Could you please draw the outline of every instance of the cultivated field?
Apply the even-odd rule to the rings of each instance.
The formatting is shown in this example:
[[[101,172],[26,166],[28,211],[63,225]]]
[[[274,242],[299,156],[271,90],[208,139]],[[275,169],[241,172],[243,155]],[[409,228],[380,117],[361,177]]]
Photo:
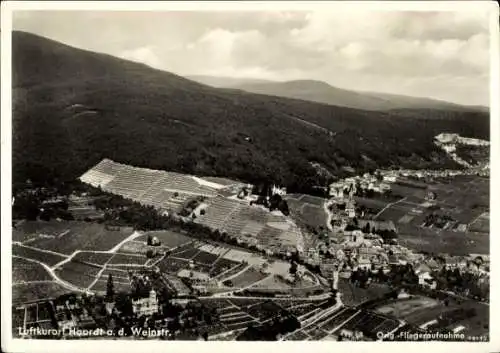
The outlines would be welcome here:
[[[323,207],[326,200],[322,198],[301,194],[291,194],[284,197],[287,201],[292,217],[300,224],[308,225],[315,228],[322,227],[326,227],[327,215]]]
[[[80,177],[82,181],[91,185],[101,187],[104,191],[120,195],[146,205],[149,205],[162,210],[179,211],[188,200],[195,196],[199,196],[212,197],[216,196],[218,189],[225,187],[224,185],[194,177],[190,175],[135,167],[117,163],[108,159],[104,159],[99,163]]]
[[[436,300],[431,298],[423,297],[419,296],[410,299],[394,301],[394,302],[376,308],[375,312],[386,315],[390,315],[396,317],[406,320],[410,317],[414,316],[416,312],[423,311],[433,311],[434,308],[440,306],[440,302]]]
[[[80,288],[86,288],[93,283],[96,278],[102,267],[71,261],[70,261],[55,270],[56,275],[63,280],[72,284]]]
[[[205,214],[195,219],[195,221],[209,227],[226,233],[230,236],[236,238],[250,237],[256,239],[257,243],[270,247],[278,249],[288,245],[293,247],[299,244],[303,241],[302,234],[296,225],[288,218],[284,216],[279,212],[270,212],[259,206],[251,206],[235,200],[220,196],[218,196],[206,202],[208,205],[206,209]]]
[[[17,227],[16,232],[20,232],[25,234],[25,240],[23,244],[68,255],[77,250],[109,250],[132,234],[134,229],[127,227],[123,227],[118,230],[109,230],[102,224],[73,221],[63,222],[52,221],[48,222],[39,221],[41,222],[26,222]]]
[[[137,241],[141,241],[146,242],[149,235],[153,237],[157,237],[160,242],[162,246],[169,248],[176,248],[189,243],[194,240],[185,235],[179,233],[166,230],[161,231],[154,231],[148,232],[136,239]]]
[[[92,264],[99,265],[103,265],[109,261],[113,256],[113,254],[109,253],[105,253],[83,252],[78,252],[72,259],[72,261]]]
[[[390,288],[386,285],[375,283],[370,284],[370,285],[367,289],[352,285],[348,280],[340,279],[338,283],[338,289],[342,296],[342,301],[347,305],[358,305],[369,300],[377,299],[383,297],[386,293],[390,292]]]
[[[398,224],[399,233],[398,238],[398,242],[402,245],[421,251],[425,251],[431,253],[449,253],[453,255],[466,255],[472,253],[480,253],[485,254],[489,253],[489,238],[488,234],[473,233],[467,232],[456,232],[448,230],[440,230],[425,228],[417,228],[410,225]]]
[[[383,332],[387,333],[397,328],[400,324],[397,320],[371,312],[348,307],[329,313],[318,322],[314,324],[303,327],[285,337],[285,340],[309,340],[313,341],[318,340],[322,340],[329,337],[335,339],[337,334],[344,329],[352,331],[357,330],[362,331],[365,336],[375,339],[377,332]]]
[[[14,305],[17,304],[33,301],[44,299],[48,299],[55,298],[63,294],[68,293],[68,290],[55,282],[51,281],[52,282],[35,282],[19,284],[12,286],[12,300]]]
[[[43,251],[33,248],[15,244],[13,244],[12,249],[12,254],[16,256],[41,262],[49,266],[52,266],[62,261],[67,257],[49,252]]]
[[[271,301],[263,299],[240,299],[236,298],[226,299],[222,299],[200,298],[204,306],[215,309],[219,317],[220,323],[209,328],[209,334],[212,336],[235,330],[244,330],[251,324],[260,324],[268,321],[284,310],[282,306],[276,301]]]
[[[145,265],[148,259],[146,256],[142,255],[124,254],[120,253],[117,253],[108,261],[108,265],[112,266],[121,264],[124,265]]]
[[[483,177],[469,176],[458,176],[453,178],[439,179],[427,183],[427,188],[422,188],[422,182],[415,186],[413,182],[403,184],[393,184],[393,193],[404,197],[400,201],[384,203],[378,200],[368,201],[364,199],[358,200],[358,204],[362,204],[368,207],[379,209],[376,220],[392,220],[399,231],[398,241],[403,245],[416,250],[438,253],[443,252],[459,255],[463,255],[471,253],[489,253],[489,180]],[[424,198],[431,191],[436,194],[436,201],[430,202]],[[435,215],[437,220],[429,223],[429,215]]]
[[[98,292],[102,294],[106,292],[108,279],[110,274],[112,276],[114,288],[116,292],[122,291],[127,293],[131,291],[130,281],[127,272],[121,272],[115,271],[111,269],[105,269],[98,278],[94,285],[90,287],[90,290]]]
[[[234,277],[228,280],[231,283],[231,287],[238,288],[243,288],[252,285],[252,284],[265,278],[267,275],[263,274],[259,271],[251,267]]]
[[[452,329],[460,325],[465,326],[465,332],[470,335],[483,335],[488,333],[489,313],[489,306],[470,300],[466,300],[460,301],[450,300],[447,306],[443,302],[427,297],[419,296],[412,298],[386,303],[374,309],[378,313],[385,314],[403,320],[414,327],[425,326],[431,331],[443,328]],[[448,317],[453,313],[462,309],[466,310],[473,309],[476,313],[468,318],[459,318],[450,320],[450,322],[438,327],[433,322],[441,316]]]
[[[13,257],[12,262],[12,283],[16,283],[36,281],[51,281],[52,278],[45,268],[41,265],[37,263],[26,260],[22,258]]]

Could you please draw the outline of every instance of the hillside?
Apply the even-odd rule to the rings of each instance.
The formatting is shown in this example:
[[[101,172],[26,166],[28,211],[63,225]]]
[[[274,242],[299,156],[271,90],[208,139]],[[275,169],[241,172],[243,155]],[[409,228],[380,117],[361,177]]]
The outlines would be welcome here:
[[[188,76],[192,80],[215,87],[240,89],[248,92],[262,94],[305,100],[339,106],[369,110],[414,109],[439,109],[463,111],[489,111],[484,107],[470,107],[433,99],[373,92],[360,92],[338,88],[330,85],[324,82],[311,80],[300,80],[280,82],[261,80],[231,78],[225,77],[203,76]]]
[[[15,186],[30,178],[34,182],[47,183],[56,180],[73,180],[105,157],[136,166],[214,176],[224,176],[256,183],[264,179],[286,185],[292,190],[306,190],[314,185],[325,185],[324,177],[318,176],[310,162],[316,162],[336,174],[341,173],[341,166],[350,166],[359,170],[381,166],[404,166],[414,168],[456,166],[433,142],[434,136],[442,132],[453,132],[463,136],[489,139],[489,116],[483,113],[435,111],[403,113],[404,119],[397,112],[372,112],[243,92],[239,90],[218,89],[200,84],[170,73],[153,69],[147,66],[106,55],[82,50],[24,32],[14,32],[12,41],[13,69],[13,175]]]

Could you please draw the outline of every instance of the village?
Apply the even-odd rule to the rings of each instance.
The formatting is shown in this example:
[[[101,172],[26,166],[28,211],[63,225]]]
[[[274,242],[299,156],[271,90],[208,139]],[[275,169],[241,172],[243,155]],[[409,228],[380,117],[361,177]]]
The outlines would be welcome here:
[[[146,254],[144,265],[127,265],[128,270],[106,263],[87,290],[79,294],[66,294],[54,299],[26,303],[15,308],[20,337],[56,336],[69,339],[87,335],[103,338],[138,336],[142,339],[216,339],[240,333],[252,325],[259,327],[281,312],[295,312],[282,304],[299,301],[310,306],[310,313],[299,311],[291,316],[306,328],[313,322],[321,323],[323,317],[348,315],[336,312],[343,307],[356,307],[362,303],[349,291],[365,291],[372,286],[384,286],[396,292],[398,301],[410,297],[408,293],[422,293],[485,302],[489,301],[489,253],[481,252],[453,255],[444,251],[433,253],[418,250],[401,244],[399,227],[420,216],[417,230],[448,231],[456,237],[462,237],[482,213],[469,225],[452,225],[454,219],[425,216],[426,210],[437,208],[443,192],[428,187],[433,181],[472,176],[468,171],[377,171],[336,181],[329,186],[329,196],[317,210],[325,213],[320,231],[313,238],[302,235],[306,232],[289,219],[286,188],[272,186],[266,196],[252,194],[252,185],[230,184],[230,189],[220,188],[221,195],[191,203],[182,219],[214,229],[211,241],[195,240],[175,232],[138,234],[114,247],[117,257],[136,261],[138,254]],[[253,305],[266,305],[279,303],[262,320],[249,308]],[[409,207],[395,217],[381,217],[388,209],[407,202]],[[353,329],[343,329],[336,337],[355,340],[361,339],[355,325]],[[73,254],[68,264],[74,267],[97,266],[92,258],[79,264]],[[238,250],[219,244],[220,239],[230,243],[232,233],[234,244],[249,251]],[[282,337],[301,335],[304,330],[290,328]],[[398,322],[384,317],[382,322],[392,322],[391,331],[400,328]],[[247,307],[239,302],[253,299],[255,303]],[[240,314],[224,316],[229,307]],[[187,192],[180,183],[175,193]],[[234,222],[242,224],[230,233]],[[214,200],[225,207],[214,208]],[[35,249],[22,245],[23,251]],[[364,302],[381,298],[367,297]],[[381,201],[377,210],[374,201]]]

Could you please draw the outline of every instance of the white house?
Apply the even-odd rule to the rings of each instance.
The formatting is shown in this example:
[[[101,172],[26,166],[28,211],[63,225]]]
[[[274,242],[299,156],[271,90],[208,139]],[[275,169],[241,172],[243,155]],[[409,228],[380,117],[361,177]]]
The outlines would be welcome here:
[[[397,177],[394,175],[385,175],[383,178],[384,181],[393,183],[396,182]]]
[[[158,312],[159,308],[156,292],[152,289],[150,292],[148,297],[135,300],[132,300],[132,306],[134,314],[139,316],[144,315],[148,316]]]

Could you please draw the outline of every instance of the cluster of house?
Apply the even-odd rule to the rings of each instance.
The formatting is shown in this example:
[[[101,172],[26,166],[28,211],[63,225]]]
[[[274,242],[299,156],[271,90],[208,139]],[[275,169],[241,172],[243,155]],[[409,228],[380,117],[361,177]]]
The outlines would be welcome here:
[[[245,200],[249,202],[255,202],[259,198],[258,195],[252,193],[254,186],[251,184],[247,184],[239,189],[236,195],[237,196],[233,195],[229,198],[237,198],[241,200]],[[270,190],[270,194],[266,196],[266,199],[269,200],[270,196],[276,195],[283,196],[287,194],[287,188],[279,186],[273,184]]]
[[[67,298],[63,296],[53,300],[48,300],[31,303],[15,308],[18,310],[24,310],[25,312],[19,332],[23,338],[27,338],[39,334],[43,336],[51,335],[52,336],[67,334],[77,336],[79,331],[86,331],[98,328],[95,318],[90,313],[78,298]],[[30,328],[37,328],[37,330],[30,330]],[[29,315],[30,311],[33,315]]]
[[[330,197],[341,199],[349,197],[350,198],[358,192],[358,189],[363,190],[371,190],[378,193],[383,193],[389,191],[391,188],[390,183],[396,181],[396,177],[389,176],[385,177],[380,174],[380,178],[369,173],[366,173],[361,176],[348,177],[337,181],[329,185],[329,191]]]
[[[479,281],[489,281],[489,255],[471,254],[467,256],[454,256],[443,254],[439,256],[440,262],[435,257],[417,253],[405,247],[395,243],[389,244],[384,242],[380,236],[371,233],[365,234],[360,229],[349,232],[345,232],[342,239],[331,239],[330,245],[326,246],[325,242],[320,242],[317,248],[310,248],[305,255],[305,261],[313,265],[319,265],[323,276],[330,278],[338,271],[339,276],[343,278],[350,278],[353,271],[360,270],[371,271],[375,273],[381,270],[385,273],[389,273],[392,265],[411,265],[419,279],[419,284],[432,288],[436,288],[436,281],[432,278],[432,273],[444,267],[448,269],[457,269],[462,272],[468,272],[478,276]]]
[[[438,143],[445,144],[453,144],[457,143],[478,146],[489,146],[490,142],[486,140],[479,139],[473,138],[469,138],[463,137],[458,134],[454,133],[441,133],[435,137],[435,139]]]

